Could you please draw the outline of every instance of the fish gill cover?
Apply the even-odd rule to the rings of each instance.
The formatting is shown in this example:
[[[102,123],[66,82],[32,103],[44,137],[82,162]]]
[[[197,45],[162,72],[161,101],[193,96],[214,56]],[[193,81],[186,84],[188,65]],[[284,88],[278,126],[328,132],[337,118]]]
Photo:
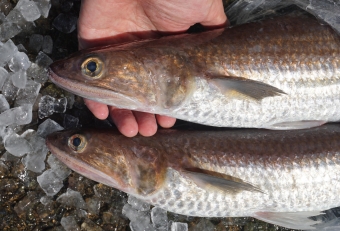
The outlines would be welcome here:
[[[22,0],[16,1],[0,0],[0,85],[1,89],[0,102],[0,134],[1,138],[0,181],[0,230],[128,230],[167,230],[169,226],[173,230],[253,230],[288,230],[250,218],[207,219],[182,216],[166,212],[156,207],[152,208],[139,200],[114,189],[87,179],[76,173],[72,172],[52,155],[48,154],[44,139],[50,133],[67,128],[77,128],[90,124],[96,127],[110,127],[110,122],[96,120],[85,107],[81,99],[56,87],[48,81],[47,67],[55,60],[63,58],[77,50],[76,24],[80,5],[80,1],[46,0]],[[288,6],[293,3],[313,14],[329,24],[339,32],[339,3],[335,1],[297,0],[292,2],[255,0],[243,1],[232,1],[230,7],[226,4],[228,17],[234,22],[243,23]],[[328,220],[318,230],[339,230],[339,209],[325,211],[326,214],[315,219]]]

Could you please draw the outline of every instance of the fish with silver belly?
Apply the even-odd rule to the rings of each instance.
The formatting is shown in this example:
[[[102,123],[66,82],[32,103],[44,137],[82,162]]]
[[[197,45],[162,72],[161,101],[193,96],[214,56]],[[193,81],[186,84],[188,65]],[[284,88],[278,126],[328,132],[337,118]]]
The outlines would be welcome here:
[[[170,116],[184,120],[207,125],[225,127],[251,127],[273,129],[294,129],[314,127],[330,121],[340,121],[340,37],[328,26],[306,15],[273,18],[224,29],[218,29],[197,34],[174,35],[157,39],[134,42],[79,51],[70,57],[53,63],[50,67],[50,78],[53,83],[66,90],[86,98],[116,107]]]
[[[75,171],[93,180],[121,190],[151,204],[172,212],[185,215],[205,217],[238,217],[251,216],[267,222],[294,229],[313,229],[318,222],[307,217],[318,215],[323,211],[340,205],[340,124],[329,124],[312,129],[285,131],[258,129],[233,129],[218,131],[208,131],[160,130],[155,136],[147,138],[139,135],[129,139],[115,130],[104,130],[92,129],[61,131],[48,136],[46,142],[50,151],[69,167]]]

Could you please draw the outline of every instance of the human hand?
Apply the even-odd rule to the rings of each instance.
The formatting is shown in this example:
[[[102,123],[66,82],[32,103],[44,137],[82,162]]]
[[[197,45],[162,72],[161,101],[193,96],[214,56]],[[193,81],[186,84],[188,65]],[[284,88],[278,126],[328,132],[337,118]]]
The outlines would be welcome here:
[[[183,32],[196,23],[200,23],[204,26],[223,26],[226,22],[226,17],[221,0],[169,0],[165,1],[159,0],[83,0],[82,2],[78,24],[78,36],[80,49],[97,46],[156,37],[162,32]],[[85,99],[85,102],[90,111],[99,119],[106,119],[109,114],[121,133],[126,136],[130,137],[135,136],[138,132],[144,136],[151,136],[155,134],[157,130],[157,121],[160,126],[167,128],[173,126],[176,120],[170,117],[116,108],[112,106],[108,106],[94,101]]]

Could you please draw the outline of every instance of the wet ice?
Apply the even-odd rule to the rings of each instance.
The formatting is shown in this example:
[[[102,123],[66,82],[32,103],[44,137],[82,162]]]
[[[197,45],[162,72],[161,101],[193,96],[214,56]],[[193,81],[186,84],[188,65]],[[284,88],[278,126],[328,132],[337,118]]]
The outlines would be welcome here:
[[[171,231],[187,231],[188,229],[188,224],[186,223],[176,222],[172,222],[171,225]]]
[[[80,228],[77,223],[74,216],[68,216],[66,217],[62,217],[61,221],[60,222],[60,223],[65,230],[66,231],[80,231]]]
[[[42,137],[45,138],[46,138],[47,135],[54,132],[63,130],[64,128],[54,121],[50,119],[46,119],[43,123],[40,124],[37,130],[37,134]]]
[[[22,70],[26,70],[30,67],[31,63],[29,60],[28,56],[23,52],[16,52],[10,60],[8,64],[9,69],[14,72],[16,72]]]
[[[40,88],[41,88],[41,84],[36,82],[32,80],[28,80],[26,84],[25,88],[19,90],[15,101],[14,106],[20,106],[26,104],[34,104],[38,96]]]
[[[9,109],[9,105],[5,97],[1,94],[0,95],[0,113],[1,113]]]
[[[39,107],[38,114],[40,119],[47,117],[53,114],[54,113],[64,113],[66,110],[67,103],[67,99],[65,97],[60,99],[55,99],[55,98],[48,95],[41,97],[41,99],[39,103]]]
[[[77,19],[77,17],[73,16],[68,14],[60,13],[53,21],[52,25],[58,30],[64,33],[70,33],[76,29]]]
[[[58,193],[63,186],[63,182],[57,175],[53,169],[49,169],[45,171],[42,174],[36,178],[40,186],[46,194],[48,196],[53,196]]]
[[[44,35],[42,47],[42,51],[47,54],[51,54],[52,53],[53,45],[53,41],[51,37],[52,36],[47,35],[45,37]]]
[[[2,68],[5,64],[9,63],[8,62],[17,51],[18,51],[16,46],[15,45],[12,40],[9,39],[9,40],[0,47],[0,55],[1,53],[0,60],[0,65]]]
[[[152,223],[155,229],[159,230],[160,231],[167,231],[168,229],[168,222],[167,211],[158,207],[153,207],[151,211],[151,217]]]
[[[128,203],[135,209],[141,211],[149,211],[150,209],[150,205],[147,203],[146,203],[139,199],[133,196],[129,195],[128,198]]]
[[[39,34],[32,34],[30,37],[29,42],[29,46],[28,44],[29,49],[36,53],[38,53],[41,49],[43,42],[43,36]]]
[[[27,81],[27,75],[25,70],[19,70],[19,71],[12,73],[11,73],[10,77],[14,86],[21,89],[25,88]]]
[[[35,2],[33,1],[25,0],[21,0],[17,3],[16,7],[21,13],[22,15],[27,21],[32,22],[39,18],[41,16],[40,11]]]
[[[69,207],[77,208],[82,209],[86,209],[86,204],[80,193],[80,192],[72,190],[73,189],[68,188],[66,192],[67,193],[65,193],[61,195],[57,198],[57,202],[64,204]]]
[[[2,67],[0,67],[0,89],[2,88],[4,83],[7,79],[8,78],[8,74],[7,70]]]

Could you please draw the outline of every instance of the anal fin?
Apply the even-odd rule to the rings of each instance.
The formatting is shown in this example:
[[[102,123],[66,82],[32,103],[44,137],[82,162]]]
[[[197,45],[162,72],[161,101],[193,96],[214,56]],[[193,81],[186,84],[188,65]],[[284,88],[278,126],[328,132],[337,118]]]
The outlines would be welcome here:
[[[302,129],[306,129],[320,126],[326,123],[327,123],[327,121],[321,120],[304,120],[300,121],[295,121],[283,122],[274,124],[267,126],[263,127],[265,128],[273,130],[289,130]]]
[[[281,95],[286,93],[279,89],[275,87],[265,83],[258,81],[248,79],[243,77],[225,76],[210,76],[209,82],[214,85],[224,94],[228,96],[233,97],[249,98],[258,101],[262,100],[263,98],[276,96]]]
[[[199,187],[203,189],[208,191],[213,188],[224,191],[230,193],[237,193],[242,191],[246,191],[259,192],[263,193],[263,191],[257,187],[250,184],[238,178],[224,174],[207,170],[196,168],[189,168],[180,171],[183,175],[189,178]]]
[[[314,230],[317,229],[313,226],[322,222],[320,221],[316,221],[309,218],[309,217],[316,216],[323,214],[321,211],[303,211],[301,212],[258,212],[253,215],[253,217],[266,222],[284,227],[292,229],[310,230]]]

